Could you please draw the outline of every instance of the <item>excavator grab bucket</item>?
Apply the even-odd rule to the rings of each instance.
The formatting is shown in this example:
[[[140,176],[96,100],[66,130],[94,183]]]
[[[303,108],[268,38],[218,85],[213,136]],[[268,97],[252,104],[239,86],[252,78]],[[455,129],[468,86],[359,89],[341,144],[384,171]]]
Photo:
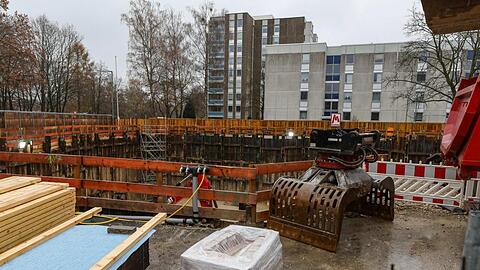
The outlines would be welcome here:
[[[374,216],[389,220],[394,220],[394,183],[390,177],[383,179],[373,179],[368,183],[363,182],[364,187],[340,187],[330,183],[313,183],[291,178],[281,177],[274,184],[270,198],[268,228],[276,230],[283,236],[330,251],[335,253],[339,239],[345,211],[354,211],[366,215]]]
[[[324,184],[316,185],[306,182],[302,182],[295,179],[287,178],[280,178],[273,186],[270,202],[270,216],[268,222],[268,227],[277,231],[283,236],[290,238],[330,251],[335,251],[340,235],[344,211],[349,203],[356,199],[352,190],[339,188],[329,184]]]

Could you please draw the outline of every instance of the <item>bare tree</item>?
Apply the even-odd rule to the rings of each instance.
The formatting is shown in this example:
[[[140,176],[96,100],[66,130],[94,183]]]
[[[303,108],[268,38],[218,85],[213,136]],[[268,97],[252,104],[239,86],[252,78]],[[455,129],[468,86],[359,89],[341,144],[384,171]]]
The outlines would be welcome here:
[[[2,1],[0,4],[0,108],[5,109],[32,109],[37,99],[36,93],[32,89],[35,84],[39,83],[40,79],[37,75],[36,62],[34,51],[35,50],[33,33],[26,15],[15,13],[12,15],[7,14],[8,6],[8,1]]]
[[[401,85],[394,94],[394,99],[406,99],[408,103],[452,102],[455,96],[457,87],[462,77],[462,76],[471,77],[478,73],[479,65],[477,65],[480,55],[480,31],[473,31],[436,35],[427,26],[423,12],[418,10],[414,7],[411,11],[410,18],[405,27],[405,33],[414,40],[406,43],[401,52],[397,63],[396,72],[391,76],[386,78],[386,84]],[[467,53],[474,55],[470,62],[466,61]]]
[[[165,32],[164,35],[164,46],[163,57],[165,65],[165,73],[163,102],[164,115],[171,117],[182,117],[187,95],[188,95],[195,80],[193,55],[191,42],[187,38],[186,33],[190,31],[191,26],[184,22],[181,14],[170,9],[165,12],[164,21]]]
[[[195,57],[196,65],[195,69],[198,73],[200,85],[203,89],[203,95],[204,103],[203,110],[199,112],[201,116],[206,116],[208,111],[207,107],[208,83],[209,61],[209,52],[212,46],[213,34],[209,27],[210,19],[217,14],[214,3],[210,1],[207,1],[195,9],[191,7],[188,8],[193,18],[193,23],[191,27],[191,31],[188,31],[188,35],[192,42],[193,48],[195,52]],[[211,25],[213,30],[215,26]]]
[[[163,71],[163,58],[162,60],[163,45],[162,38],[163,26],[161,22],[164,13],[159,4],[146,0],[132,0],[130,3],[130,11],[126,14],[122,14],[122,21],[129,27],[129,51],[128,55],[129,69],[130,76],[138,79],[148,92],[151,106],[156,112],[160,107],[159,95],[160,96]]]
[[[65,111],[67,102],[70,98],[72,85],[71,84],[73,68],[74,49],[77,44],[81,42],[81,38],[71,25],[60,26],[56,23],[49,21],[46,16],[41,16],[33,21],[33,27],[38,49],[37,56],[39,60],[39,67],[41,76],[45,83],[40,88],[40,109],[43,111],[50,111],[61,112]]]

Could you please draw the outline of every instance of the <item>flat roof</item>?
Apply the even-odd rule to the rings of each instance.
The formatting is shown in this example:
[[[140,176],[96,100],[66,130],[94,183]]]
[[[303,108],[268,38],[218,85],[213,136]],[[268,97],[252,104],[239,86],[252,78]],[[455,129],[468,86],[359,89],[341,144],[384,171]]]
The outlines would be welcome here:
[[[284,44],[266,45],[266,54],[277,54],[300,53],[305,53],[324,52],[328,55],[337,54],[349,54],[374,53],[399,52],[406,43],[404,42],[379,43],[361,44],[357,44],[334,46],[328,46],[326,42],[318,43],[304,43]]]

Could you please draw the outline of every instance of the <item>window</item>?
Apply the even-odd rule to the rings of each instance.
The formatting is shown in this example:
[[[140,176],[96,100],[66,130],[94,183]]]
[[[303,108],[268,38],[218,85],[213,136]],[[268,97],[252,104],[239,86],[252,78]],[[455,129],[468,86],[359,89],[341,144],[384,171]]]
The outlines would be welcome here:
[[[371,112],[371,120],[374,121],[378,121],[379,119],[379,112]]]
[[[279,44],[279,37],[273,37],[273,44]]]
[[[235,27],[235,21],[234,20],[230,20],[229,22],[229,26],[230,28]]]
[[[423,120],[423,113],[421,112],[416,112],[414,115],[414,121],[419,122]]]
[[[425,82],[426,80],[426,72],[417,72],[417,82]]]
[[[467,50],[467,60],[473,60],[474,56],[474,54],[473,50]]]
[[[341,56],[339,55],[330,55],[332,56],[327,56],[326,75],[326,81],[339,81],[340,79],[340,64]]]
[[[374,77],[373,79],[374,83],[381,83],[382,81],[382,73],[374,73]]]
[[[344,95],[344,102],[347,103],[351,103],[352,95],[353,94],[349,92],[345,92]]]
[[[234,58],[229,58],[229,65],[233,65],[234,63]]]
[[[276,33],[280,32],[280,26],[279,25],[275,25],[274,28],[274,32]]]
[[[230,34],[229,32],[229,38],[232,42],[235,38],[235,35],[232,31]]]
[[[300,94],[300,100],[304,101],[308,99],[308,91],[301,91]]]
[[[241,100],[241,94],[237,93],[236,95],[236,99],[237,101]]]
[[[236,112],[240,112],[241,111],[241,107],[240,106],[236,106]]]
[[[301,83],[308,83],[309,79],[309,73],[307,72],[301,72]]]
[[[233,53],[235,50],[235,46],[233,45],[229,45],[229,52]]]
[[[351,112],[343,112],[343,120],[351,120]]]
[[[241,65],[242,63],[242,57],[241,56],[237,56],[237,65]]]
[[[232,106],[228,106],[228,112],[233,112],[233,107]]]
[[[300,117],[299,118],[303,120],[306,119],[307,119],[307,111],[300,111]]]
[[[341,60],[341,56],[339,55],[329,55],[331,56],[327,56],[327,64],[340,64]]]
[[[302,64],[308,64],[310,61],[310,54],[302,54]]]
[[[237,52],[242,52],[242,46],[240,45],[238,46],[237,47]]]
[[[384,62],[384,55],[382,54],[375,54],[374,57],[374,63],[377,64],[383,64]]]
[[[419,53],[418,57],[418,61],[421,62],[425,62],[427,61],[427,57],[428,55],[426,51],[423,51]]]
[[[228,100],[233,100],[233,95],[234,94],[230,93],[228,95]]]
[[[267,33],[268,31],[268,30],[267,26],[263,25],[265,26],[262,26],[262,33]]]
[[[243,19],[237,19],[237,27],[243,27]]]
[[[340,79],[340,75],[327,75],[326,77],[326,81],[339,81]]]
[[[237,70],[236,73],[237,78],[238,77],[242,76],[242,70]]]
[[[353,80],[353,74],[345,74],[345,84],[352,84]]]
[[[241,42],[241,41],[243,37],[243,32],[237,32],[237,41],[240,42]]]
[[[262,45],[266,45],[267,43],[267,37],[263,37],[262,40]]]
[[[380,102],[381,94],[380,92],[373,92],[372,98],[372,102]]]
[[[424,102],[424,92],[416,92],[416,96],[415,99],[416,97],[415,101],[418,102]]]
[[[326,83],[325,86],[325,99],[338,99],[339,97],[339,84],[337,83]]]
[[[352,54],[348,54],[345,56],[345,60],[346,64],[350,65],[353,64],[354,64],[354,55]]]
[[[335,111],[338,110],[338,102],[325,102],[325,110]]]

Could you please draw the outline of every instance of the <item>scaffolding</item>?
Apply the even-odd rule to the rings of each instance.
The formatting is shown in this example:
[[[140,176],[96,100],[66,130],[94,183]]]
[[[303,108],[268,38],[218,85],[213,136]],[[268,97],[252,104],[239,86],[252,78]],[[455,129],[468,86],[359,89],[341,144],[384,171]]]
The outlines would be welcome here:
[[[166,117],[163,125],[144,125],[141,130],[140,152],[143,160],[166,160],[167,150],[167,124]],[[143,182],[156,182],[157,178],[155,172],[151,171],[143,171]]]

